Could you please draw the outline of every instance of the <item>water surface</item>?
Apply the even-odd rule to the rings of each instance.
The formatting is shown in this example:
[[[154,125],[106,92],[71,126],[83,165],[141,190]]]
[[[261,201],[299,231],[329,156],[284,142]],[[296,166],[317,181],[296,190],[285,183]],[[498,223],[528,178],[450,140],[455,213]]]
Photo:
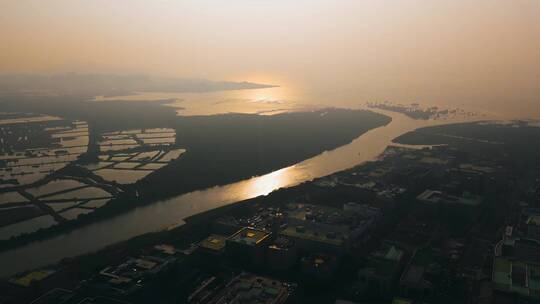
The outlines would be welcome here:
[[[448,123],[448,121],[414,120],[403,115],[384,111],[377,111],[392,117],[392,122],[385,126],[368,131],[349,144],[327,152],[292,166],[275,171],[271,173],[227,185],[189,193],[134,209],[113,218],[85,226],[71,232],[46,240],[32,243],[23,247],[0,253],[0,260],[4,264],[0,269],[0,276],[6,276],[21,271],[57,262],[63,258],[87,253],[135,236],[181,224],[186,217],[235,202],[267,194],[279,188],[291,186],[352,167],[363,162],[375,159],[391,142],[397,136],[420,127]]]

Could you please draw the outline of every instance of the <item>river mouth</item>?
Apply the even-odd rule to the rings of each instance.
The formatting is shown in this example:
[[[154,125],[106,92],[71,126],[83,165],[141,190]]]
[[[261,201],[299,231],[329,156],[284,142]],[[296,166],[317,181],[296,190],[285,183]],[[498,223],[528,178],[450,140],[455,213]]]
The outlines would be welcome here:
[[[300,101],[303,99],[300,93],[289,87],[280,86],[251,90],[233,90],[213,92],[182,93],[166,92],[136,92],[132,95],[104,97],[105,96],[97,96],[91,101],[96,102],[112,102],[116,101],[129,102],[152,102],[173,108],[178,116],[201,116],[216,115],[232,113],[266,115],[274,115],[289,112],[300,112],[320,109],[326,107],[323,105],[311,104]]]
[[[375,111],[393,118],[389,124],[371,130],[363,134],[348,144],[293,165],[270,173],[227,185],[214,187],[204,190],[192,192],[134,209],[115,217],[88,225],[62,235],[41,241],[34,242],[19,248],[0,253],[0,260],[11,261],[0,268],[0,277],[8,276],[18,272],[55,263],[64,258],[96,251],[106,246],[146,233],[162,230],[174,226],[182,225],[185,218],[229,204],[269,193],[280,188],[289,187],[343,170],[374,159],[384,151],[386,147],[392,144],[392,140],[400,135],[418,128],[459,121],[414,120],[404,115],[376,109]]]

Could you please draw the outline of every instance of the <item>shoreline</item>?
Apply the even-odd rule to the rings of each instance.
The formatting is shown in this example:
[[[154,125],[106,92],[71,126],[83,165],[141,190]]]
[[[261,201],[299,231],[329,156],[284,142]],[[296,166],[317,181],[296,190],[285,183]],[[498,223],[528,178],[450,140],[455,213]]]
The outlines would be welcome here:
[[[391,144],[393,139],[410,131],[426,126],[448,124],[448,121],[415,121],[401,114],[378,110],[377,113],[390,116],[392,120],[390,124],[366,132],[349,144],[294,165],[268,174],[221,187],[216,187],[202,191],[197,191],[169,200],[137,208],[134,212],[124,213],[111,220],[95,223],[61,236],[34,243],[12,250],[0,253],[0,258],[6,260],[17,259],[18,264],[5,269],[2,276],[45,265],[53,264],[67,257],[79,256],[121,243],[138,236],[168,229],[173,230],[187,226],[183,223],[192,222],[197,219],[197,214],[209,215],[205,212],[228,206],[270,193],[274,190],[283,191],[305,182],[346,170],[376,159]],[[40,253],[39,260],[31,258],[36,251]],[[250,194],[246,189],[256,189],[258,194]],[[69,243],[69,251],[61,250]],[[179,219],[189,219],[184,221]]]
[[[205,191],[218,187],[225,187],[229,185],[256,178],[281,170],[282,169],[275,169],[269,172],[255,172],[255,177],[247,178],[243,177],[239,179],[235,177],[223,180],[219,182],[208,185],[203,184],[200,188],[196,187],[177,193],[164,192],[158,193],[151,193],[154,195],[141,195],[141,197],[135,196],[133,191],[129,191],[124,195],[113,200],[103,207],[98,209],[90,214],[84,215],[75,220],[69,221],[46,228],[38,230],[32,233],[20,235],[4,241],[0,241],[0,253],[4,253],[37,243],[42,242],[62,236],[94,224],[114,219],[132,211],[159,203],[163,201],[168,201],[194,192]],[[371,130],[386,126],[391,123],[391,118],[374,111],[368,111],[370,117],[374,114],[380,116],[381,121],[370,127],[366,130],[360,130],[357,136],[338,145],[329,150],[325,150],[314,155],[308,155],[297,161],[292,164],[288,163],[282,164],[285,168],[296,165],[306,159],[309,159],[349,144]],[[144,192],[143,190],[153,183],[149,183],[137,189],[137,184],[124,186],[126,189],[137,190]],[[164,174],[161,179],[167,176]]]

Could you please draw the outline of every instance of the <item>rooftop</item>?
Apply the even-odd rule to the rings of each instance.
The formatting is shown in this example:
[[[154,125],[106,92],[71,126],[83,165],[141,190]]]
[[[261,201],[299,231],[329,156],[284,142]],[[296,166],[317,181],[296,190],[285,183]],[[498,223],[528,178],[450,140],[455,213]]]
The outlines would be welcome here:
[[[395,246],[387,244],[383,244],[383,246],[378,250],[373,253],[372,252],[372,256],[394,261],[400,261],[402,258],[404,254],[403,250],[401,250]]]
[[[221,235],[217,235],[213,234],[208,237],[202,241],[200,242],[199,247],[205,249],[213,251],[220,251],[225,248],[226,242],[226,241],[228,237]]]
[[[436,252],[429,248],[425,248],[416,251],[410,262],[406,268],[399,282],[404,285],[425,288],[430,287],[431,285],[430,281],[426,279],[426,273],[430,272],[431,273],[437,269],[439,264]]]
[[[379,277],[384,278],[391,277],[397,273],[398,268],[398,264],[396,261],[388,260],[374,258],[369,260],[367,264],[363,268],[359,270],[359,275],[363,275],[371,277]]]
[[[318,254],[311,254],[303,258],[302,259],[304,265],[309,265],[316,268],[322,267],[330,264],[335,265],[337,261],[337,259],[335,256],[317,253]]]
[[[513,257],[518,260],[526,262],[535,263],[537,264],[540,263],[540,243],[532,240],[518,239],[514,243]]]
[[[511,290],[523,295],[536,295],[537,298],[540,291],[540,267],[536,265],[513,260],[511,258],[498,256],[494,259],[492,279],[496,287],[502,287],[506,290]]]
[[[540,214],[535,214],[537,215],[531,215],[527,220],[527,224],[530,225],[535,225],[540,226]]]
[[[275,280],[263,277],[255,276],[250,274],[244,273],[235,278],[221,291],[212,299],[211,303],[222,304],[250,303],[255,304],[259,303],[270,304],[280,304],[285,303],[293,289],[293,285],[285,283]]]
[[[498,248],[502,243],[506,246],[512,246],[513,250],[504,251],[496,250],[493,262],[493,267],[492,280],[496,289],[507,291],[513,291],[523,295],[540,298],[540,242],[527,239],[508,239],[514,242],[505,242],[505,239],[498,243]]]
[[[270,249],[279,250],[286,250],[291,248],[294,247],[295,243],[293,240],[283,237],[278,237],[269,247]]]
[[[229,238],[230,241],[246,244],[252,246],[256,245],[270,236],[271,235],[267,232],[250,228],[244,228],[239,231]]]
[[[32,283],[33,282],[38,282],[46,278],[55,273],[55,271],[54,270],[42,269],[43,270],[38,270],[24,274],[24,275],[18,277],[14,277],[9,280],[10,282],[20,286],[27,287],[29,287]]]
[[[103,269],[99,273],[99,275],[94,278],[91,283],[95,287],[101,289],[115,291],[112,293],[128,294],[140,288],[145,280],[160,272],[171,264],[169,259],[163,259],[159,257],[149,256],[141,256],[137,258],[129,258],[122,263],[109,266]]]
[[[289,204],[287,212],[287,226],[281,232],[281,234],[290,237],[298,238],[331,244],[339,246],[342,245],[344,240],[362,234],[365,229],[374,223],[381,213],[380,209],[365,204],[351,203],[343,204],[343,209],[334,208],[325,206],[306,204]]]
[[[289,222],[310,222],[329,225],[338,226],[338,225],[347,226],[353,225],[360,218],[374,216],[379,210],[370,206],[353,203],[344,204],[344,209],[340,209],[326,206],[306,204],[289,204],[288,206],[287,215]]]
[[[282,233],[280,234],[290,237],[301,239],[303,239],[331,244],[336,246],[340,246],[344,243],[345,236],[332,231],[325,231],[322,229],[318,229],[314,227],[307,228],[303,226],[290,226],[280,232]]]
[[[87,298],[76,304],[130,304],[130,303],[122,301],[115,299],[104,297],[97,297],[93,298]]]
[[[160,252],[165,255],[175,255],[177,252],[176,248],[174,246],[166,244],[162,244],[154,246],[154,249],[159,252]]]
[[[447,194],[441,191],[433,190],[428,189],[421,193],[417,198],[419,201],[427,203],[434,203],[455,204],[459,204],[473,206],[479,205],[482,201],[482,197],[471,195],[464,195],[459,197],[457,196]]]

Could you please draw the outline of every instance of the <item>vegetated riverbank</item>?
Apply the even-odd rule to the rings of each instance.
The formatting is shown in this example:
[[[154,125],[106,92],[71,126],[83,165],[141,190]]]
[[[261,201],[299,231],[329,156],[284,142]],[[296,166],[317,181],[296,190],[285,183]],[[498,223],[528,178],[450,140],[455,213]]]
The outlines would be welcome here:
[[[391,123],[383,127],[373,129],[347,144],[296,164],[264,175],[254,177],[218,187],[208,188],[202,191],[195,191],[151,204],[144,205],[114,217],[87,225],[45,240],[31,243],[11,250],[6,250],[0,254],[3,260],[10,260],[15,262],[5,266],[1,275],[6,276],[13,273],[56,263],[67,257],[74,257],[98,250],[143,234],[163,230],[183,224],[186,217],[244,200],[266,194],[278,189],[291,187],[315,179],[348,169],[368,161],[374,161],[391,144],[393,139],[409,131],[426,126],[435,125],[442,122],[410,119],[404,115],[385,111],[380,111],[384,115],[391,117]]]
[[[63,262],[64,266],[90,275],[108,262],[136,252],[142,248],[156,243],[173,241],[177,245],[185,245],[199,240],[210,233],[211,226],[207,224],[224,215],[235,215],[243,213],[247,208],[256,204],[265,205],[277,202],[285,203],[291,201],[308,197],[314,199],[312,195],[304,195],[313,189],[317,180],[310,182],[305,182],[296,186],[277,190],[266,196],[261,196],[220,207],[187,218],[184,225],[168,230],[144,234],[106,247],[95,252],[68,259]],[[520,127],[492,125],[486,125],[482,123],[463,123],[457,124],[423,128],[406,134],[395,139],[395,141],[405,144],[446,144],[461,149],[466,147],[468,153],[476,153],[488,151],[494,147],[503,147],[514,149],[513,145],[520,145],[523,155],[536,153],[533,144],[526,151],[522,148],[532,139],[521,136],[517,137],[516,129],[523,128],[527,135],[536,136],[532,141],[536,142],[540,134],[540,128],[521,125]],[[373,163],[366,163],[360,166],[364,168],[371,166]],[[348,169],[334,174],[338,175],[348,171]],[[493,152],[504,151],[497,148]]]
[[[187,150],[181,158],[139,182],[139,194],[143,199],[168,196],[214,186],[227,184],[274,171],[291,165],[346,144],[368,131],[389,124],[391,119],[387,116],[364,110],[332,109],[317,110],[319,111],[286,113],[270,116],[241,114],[183,117],[176,125],[178,144]]]
[[[0,243],[0,252],[36,241],[52,237],[100,220],[106,219],[143,205],[177,195],[218,185],[223,185],[283,168],[347,143],[369,130],[389,123],[391,119],[386,116],[367,111],[335,109],[327,110],[302,113],[286,113],[272,116],[242,115],[230,114],[213,116],[187,117],[178,117],[175,126],[178,136],[177,143],[191,151],[169,165],[153,173],[138,183],[126,187],[126,193],[90,214],[80,216],[77,220],[70,221],[26,235],[22,235]]]
[[[510,162],[518,168],[523,167],[540,167],[540,128],[528,125],[526,122],[520,121],[508,122],[510,123],[481,122],[461,123],[421,128],[397,137],[394,142],[402,144],[425,145],[434,145],[445,144],[457,147],[461,150],[469,153],[488,156],[492,158],[503,158]]]

